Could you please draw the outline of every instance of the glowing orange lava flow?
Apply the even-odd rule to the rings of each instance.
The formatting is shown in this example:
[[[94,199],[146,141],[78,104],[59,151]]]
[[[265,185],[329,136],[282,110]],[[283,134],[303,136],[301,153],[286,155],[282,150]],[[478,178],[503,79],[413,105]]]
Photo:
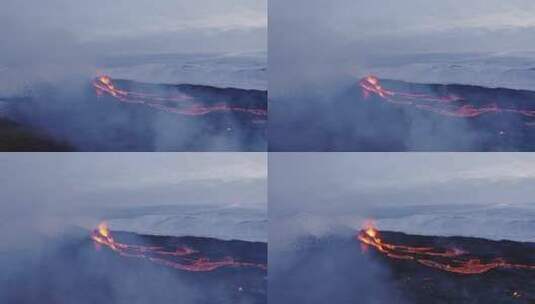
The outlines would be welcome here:
[[[194,116],[198,116],[208,114],[214,112],[240,112],[259,117],[263,117],[267,116],[267,110],[259,108],[248,108],[237,106],[233,106],[226,103],[217,103],[210,105],[204,105],[191,96],[183,93],[176,93],[170,96],[161,96],[139,92],[128,91],[117,88],[110,77],[106,76],[99,76],[92,82],[98,96],[107,95],[114,97],[121,102],[136,104],[142,104],[160,110],[172,113]]]
[[[251,267],[266,270],[266,265],[260,264],[237,261],[231,257],[226,257],[219,260],[213,260],[201,256],[199,252],[189,247],[179,247],[172,251],[166,248],[158,246],[146,246],[126,244],[115,241],[105,222],[101,224],[92,232],[91,237],[97,246],[103,246],[108,248],[122,256],[145,259],[154,263],[174,268],[179,270],[195,272],[203,272],[212,271],[220,268],[229,267]]]
[[[368,226],[361,230],[357,237],[361,242],[364,247],[363,250],[367,250],[368,246],[374,248],[389,258],[404,260],[411,260],[426,266],[449,272],[461,274],[480,274],[496,268],[535,270],[535,265],[525,265],[508,263],[504,258],[496,258],[488,262],[484,262],[479,259],[471,257],[467,252],[459,249],[442,249],[430,247],[414,247],[402,245],[397,245],[386,243],[381,239],[379,231],[371,225]]]
[[[381,84],[378,78],[370,75],[362,79],[359,84],[362,89],[365,98],[375,95],[387,102],[400,105],[412,106],[418,109],[425,110],[447,116],[469,118],[478,116],[489,113],[509,113],[518,114],[527,117],[535,117],[535,110],[526,110],[500,107],[496,102],[489,102],[485,106],[477,107],[471,104],[466,100],[458,96],[453,95],[441,96],[436,96],[425,94],[416,94],[396,91],[385,89]]]

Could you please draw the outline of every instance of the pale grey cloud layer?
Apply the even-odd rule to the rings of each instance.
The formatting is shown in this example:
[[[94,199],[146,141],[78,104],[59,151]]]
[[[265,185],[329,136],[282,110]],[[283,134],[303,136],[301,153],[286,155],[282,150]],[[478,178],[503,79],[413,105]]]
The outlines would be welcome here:
[[[77,153],[67,154],[55,153],[33,154],[15,153],[0,155],[0,182],[2,189],[0,204],[4,215],[9,214],[71,212],[78,210],[98,209],[120,207],[196,204],[257,206],[266,208],[266,187],[267,169],[266,156],[261,153],[98,153]]]
[[[269,189],[270,193],[270,212],[297,213],[343,214],[347,212],[392,206],[456,204],[535,204],[535,155],[527,154],[503,153],[322,153],[294,154],[278,153],[270,155]]]
[[[189,206],[225,208],[239,207],[264,212],[267,207],[267,159],[264,153],[2,153],[0,157],[0,227],[1,251],[5,248],[38,248],[39,244],[47,238],[77,231],[76,227],[91,229],[103,219],[127,218],[171,210],[175,212],[181,208],[195,209]]]
[[[45,52],[54,52],[47,43],[59,42],[58,50],[63,53],[61,45],[70,44],[84,45],[82,50],[90,49],[93,54],[100,50],[104,52],[129,53],[136,52],[172,52],[176,53],[201,52],[265,50],[266,46],[267,16],[267,2],[263,0],[231,0],[227,1],[207,0],[196,1],[180,0],[163,0],[159,1],[139,0],[129,0],[107,1],[103,0],[85,1],[52,0],[48,1],[30,0],[3,0],[0,15],[2,26],[0,30],[0,39],[3,45],[12,45],[23,40],[37,40],[34,46]]]
[[[352,78],[365,72],[366,66],[377,57],[418,53],[443,53],[490,52],[495,53],[535,51],[535,2],[528,0],[501,1],[497,0],[444,0],[438,1],[416,0],[399,1],[395,0],[380,0],[376,1],[354,0],[327,1],[321,0],[271,0],[269,4],[269,31],[270,93],[274,98],[303,83],[324,87],[331,83],[340,83],[344,77]]]
[[[402,1],[390,0],[368,1],[359,0],[355,1],[313,1],[309,5],[311,12],[317,12],[319,20],[323,20],[323,25],[347,34],[352,33],[354,37],[385,33],[394,33],[423,32],[427,31],[476,27],[491,29],[496,29],[519,26],[519,27],[535,25],[535,18],[533,14],[535,10],[535,3],[528,0],[501,1],[497,0],[443,0],[439,1],[413,0]],[[302,5],[302,1],[297,1]]]
[[[400,36],[407,38],[412,35],[431,35],[446,36],[453,32],[457,35],[463,35],[473,31],[480,31],[480,38],[484,40],[492,39],[494,43],[503,43],[496,34],[493,40],[492,31],[509,30],[518,30],[518,33],[535,26],[535,2],[527,0],[500,1],[496,0],[447,0],[437,1],[415,0],[400,1],[392,0],[366,1],[364,0],[348,1],[297,0],[290,3],[282,0],[275,0],[270,2],[270,18],[271,24],[275,30],[271,38],[275,41],[286,38],[279,34],[278,29],[286,29],[290,31],[288,35],[298,38],[294,30],[302,33],[301,39],[315,39],[319,37],[330,37],[333,41],[338,39],[340,44],[363,39],[371,40],[381,38]],[[526,40],[526,47],[533,47],[534,43]],[[445,49],[462,46],[444,45]],[[410,45],[397,45],[401,49],[410,47]]]

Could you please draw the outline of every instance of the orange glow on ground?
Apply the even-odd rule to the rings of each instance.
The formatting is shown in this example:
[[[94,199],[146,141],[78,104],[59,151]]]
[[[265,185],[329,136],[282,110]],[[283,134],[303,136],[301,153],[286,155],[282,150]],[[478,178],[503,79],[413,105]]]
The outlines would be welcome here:
[[[446,248],[446,249],[430,247],[415,247],[399,244],[390,244],[381,239],[380,233],[374,226],[370,226],[368,222],[360,232],[357,237],[365,247],[364,252],[369,247],[375,248],[378,251],[389,258],[414,261],[425,266],[449,272],[470,275],[483,273],[491,270],[500,268],[507,269],[516,269],[535,270],[535,265],[527,265],[510,263],[502,258],[496,258],[491,261],[486,262],[476,257],[469,256],[469,253],[457,248]]]
[[[194,249],[187,247],[179,247],[172,250],[157,246],[146,246],[127,244],[116,241],[113,237],[106,223],[102,223],[91,233],[91,238],[97,245],[106,247],[120,255],[125,257],[140,258],[161,265],[184,271],[201,272],[212,271],[221,268],[235,268],[239,267],[256,268],[263,270],[267,269],[266,265],[238,261],[231,257],[225,257],[221,259],[213,260],[202,256],[200,252]]]

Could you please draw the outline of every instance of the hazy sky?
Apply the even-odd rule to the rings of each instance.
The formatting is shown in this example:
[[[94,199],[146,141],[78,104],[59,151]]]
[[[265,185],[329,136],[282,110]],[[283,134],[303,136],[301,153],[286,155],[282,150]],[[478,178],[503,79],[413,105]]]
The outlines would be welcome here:
[[[7,154],[0,154],[0,182],[2,189],[0,204],[4,213],[33,213],[61,211],[73,211],[88,207],[103,208],[162,205],[199,204],[258,206],[266,207],[266,177],[267,171],[266,156],[261,153],[72,153],[65,154],[57,153],[21,153]]]
[[[276,98],[280,90],[286,90],[295,87],[298,81],[315,84],[318,82],[322,84],[337,77],[350,76],[367,72],[358,69],[363,69],[376,57],[418,53],[513,52],[535,51],[535,2],[530,0],[439,0],[435,1],[423,0],[375,0],[343,0],[335,1],[313,0],[270,0],[269,5],[269,35],[270,93]]]
[[[342,214],[346,212],[378,206],[392,206],[438,204],[494,204],[498,203],[519,204],[535,204],[535,155],[530,154],[498,153],[334,153],[317,153],[299,154],[273,153],[269,159],[270,167],[269,178],[270,212],[294,213],[313,212]]]
[[[65,45],[78,43],[94,51],[123,53],[142,52],[172,52],[176,53],[265,50],[267,42],[267,0],[201,0],[197,1],[183,0],[117,0],[113,1],[103,0],[86,1],[74,0],[2,0],[0,39],[3,45],[11,45],[33,39],[39,42],[35,46],[45,52],[52,47],[45,43]]]
[[[349,44],[352,40],[397,39],[396,38],[410,39],[434,37],[433,41],[427,41],[430,47],[436,47],[439,40],[450,41],[450,35],[462,37],[469,35],[475,35],[486,44],[490,40],[496,46],[502,44],[500,31],[507,31],[510,35],[526,37],[525,34],[532,31],[535,26],[535,2],[528,0],[512,0],[508,1],[494,0],[443,0],[439,1],[413,0],[400,1],[394,0],[380,0],[376,1],[356,0],[327,1],[317,0],[296,0],[289,3],[283,0],[272,0],[270,4],[270,38],[275,42],[292,37],[300,40],[323,38],[329,43],[336,40],[338,44]],[[453,45],[443,44],[443,51],[464,47],[461,45]],[[534,48],[535,42],[529,39],[523,42],[526,48]],[[412,46],[400,44],[397,49],[409,48]],[[286,36],[281,34],[285,29],[289,31]],[[472,41],[464,41],[470,45],[474,45]],[[320,47],[328,47],[328,44]]]
[[[528,0],[512,0],[508,1],[494,0],[444,0],[438,1],[416,0],[408,0],[404,1],[390,0],[368,1],[359,0],[355,1],[330,2],[324,1],[312,1],[310,11],[318,10],[319,19],[323,19],[325,24],[335,31],[352,32],[357,36],[361,35],[365,36],[382,33],[399,33],[437,31],[453,29],[484,28],[490,30],[517,27],[530,27],[535,26],[535,2]],[[303,5],[303,0],[297,2]]]

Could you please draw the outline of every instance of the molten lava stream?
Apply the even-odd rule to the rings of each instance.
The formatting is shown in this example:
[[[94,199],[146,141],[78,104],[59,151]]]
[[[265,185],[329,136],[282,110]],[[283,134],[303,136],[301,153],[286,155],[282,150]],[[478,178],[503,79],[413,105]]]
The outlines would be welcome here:
[[[441,96],[436,96],[424,94],[418,94],[389,90],[384,88],[377,77],[370,75],[360,80],[359,84],[362,90],[364,97],[368,98],[373,95],[378,97],[385,102],[406,106],[411,106],[415,108],[432,112],[446,116],[466,118],[478,117],[478,116],[489,113],[510,113],[519,115],[530,118],[535,117],[535,110],[528,110],[500,107],[496,101],[486,101],[486,105],[477,107],[461,97],[453,95]]]
[[[146,246],[127,244],[117,242],[112,236],[110,231],[105,223],[100,223],[90,236],[97,246],[103,246],[108,248],[122,256],[145,259],[154,263],[181,270],[195,272],[201,272],[212,271],[220,268],[229,267],[247,267],[258,268],[263,270],[267,269],[266,265],[246,262],[237,261],[231,257],[226,257],[219,260],[212,260],[208,258],[202,257],[198,251],[188,247],[179,247],[172,251],[160,246]]]
[[[366,251],[368,247],[374,248],[381,253],[390,258],[404,260],[411,260],[426,266],[444,271],[462,274],[478,274],[486,272],[490,270],[499,268],[510,269],[516,269],[535,270],[535,265],[526,265],[509,263],[504,258],[496,258],[489,262],[483,262],[477,258],[469,256],[469,253],[458,249],[443,249],[431,247],[415,247],[404,245],[397,245],[388,243],[381,239],[379,231],[369,223],[366,228],[360,231],[357,237],[363,245],[363,250]]]
[[[138,92],[127,91],[117,88],[110,77],[106,76],[99,76],[92,82],[98,97],[106,94],[111,96],[122,102],[136,104],[142,104],[152,108],[167,112],[192,116],[199,116],[208,114],[214,112],[239,112],[249,114],[264,119],[267,117],[267,110],[260,108],[248,108],[229,105],[225,103],[217,103],[210,105],[205,105],[195,99],[191,96],[182,93],[178,93],[174,95],[165,97]]]

